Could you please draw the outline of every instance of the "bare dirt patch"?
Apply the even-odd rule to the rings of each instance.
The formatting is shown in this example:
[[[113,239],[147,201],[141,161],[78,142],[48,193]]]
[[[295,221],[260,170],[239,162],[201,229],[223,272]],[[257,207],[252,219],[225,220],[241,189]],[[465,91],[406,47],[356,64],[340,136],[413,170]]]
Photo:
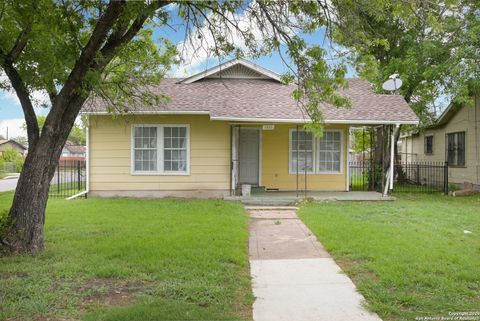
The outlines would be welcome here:
[[[364,269],[364,261],[360,259],[340,259],[336,261],[344,272],[351,277],[353,283],[357,285],[361,279],[365,279],[366,278],[371,280],[375,282],[379,282],[377,275],[371,271]]]
[[[147,287],[147,283],[129,281],[114,279],[93,279],[85,282],[79,290],[81,292],[83,297],[82,302],[82,308],[87,310],[92,306],[124,306],[133,302],[137,295],[145,291]]]

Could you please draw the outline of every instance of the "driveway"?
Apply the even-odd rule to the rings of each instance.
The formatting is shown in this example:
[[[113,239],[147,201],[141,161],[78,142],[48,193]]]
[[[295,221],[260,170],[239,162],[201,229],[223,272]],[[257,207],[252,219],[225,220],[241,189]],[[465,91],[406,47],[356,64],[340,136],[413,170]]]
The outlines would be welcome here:
[[[16,188],[18,181],[18,177],[16,178],[0,179],[0,192],[3,192],[13,190]],[[72,181],[75,181],[76,177],[74,177],[70,174],[60,173],[60,178],[56,172],[54,176],[52,179],[51,184],[57,184],[57,182],[64,183],[68,183]]]
[[[13,190],[16,188],[18,180],[18,178],[9,178],[7,179],[0,179],[0,192],[9,191],[9,190]]]
[[[362,305],[364,298],[357,292],[354,284],[342,271],[311,232],[297,216],[295,208],[270,208],[252,207],[248,208],[251,218],[249,247],[251,271],[253,282],[253,293],[256,298],[253,307],[253,317],[255,321],[292,321],[382,321],[377,315],[369,312]]]

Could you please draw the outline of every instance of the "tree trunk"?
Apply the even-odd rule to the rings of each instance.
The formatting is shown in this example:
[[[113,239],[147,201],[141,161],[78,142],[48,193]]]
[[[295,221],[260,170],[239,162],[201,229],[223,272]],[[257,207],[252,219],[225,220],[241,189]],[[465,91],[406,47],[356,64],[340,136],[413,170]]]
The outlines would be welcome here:
[[[75,119],[62,124],[62,128],[56,131],[44,130],[35,147],[30,150],[25,161],[24,166],[17,185],[11,209],[9,215],[10,226],[0,237],[3,250],[10,253],[34,253],[43,249],[44,245],[43,233],[45,220],[45,211],[47,203],[50,183],[54,175],[62,149],[66,141]]]

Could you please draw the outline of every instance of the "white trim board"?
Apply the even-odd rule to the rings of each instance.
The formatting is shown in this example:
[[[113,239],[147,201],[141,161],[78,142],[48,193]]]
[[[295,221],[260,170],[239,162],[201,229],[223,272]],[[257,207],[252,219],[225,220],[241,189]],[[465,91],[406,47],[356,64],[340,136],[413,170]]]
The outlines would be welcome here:
[[[245,122],[258,123],[281,123],[304,124],[309,123],[311,119],[303,119],[293,118],[289,119],[285,118],[265,118],[243,117],[215,116],[211,116],[209,111],[134,111],[133,113],[119,114],[123,116],[134,115],[210,115],[210,119],[213,121],[224,121],[237,122],[240,124]],[[343,119],[325,119],[325,124],[341,124],[364,125],[383,125],[381,124],[389,125],[406,124],[417,125],[420,121],[405,121],[383,120],[365,120]],[[101,112],[82,112],[82,114],[91,115],[112,115],[108,112],[103,111]]]

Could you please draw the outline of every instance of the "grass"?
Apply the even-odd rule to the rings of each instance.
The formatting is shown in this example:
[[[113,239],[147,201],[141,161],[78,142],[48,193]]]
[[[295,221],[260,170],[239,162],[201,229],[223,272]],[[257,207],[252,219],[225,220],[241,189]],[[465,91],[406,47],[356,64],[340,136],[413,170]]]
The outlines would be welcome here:
[[[68,201],[55,199],[48,202],[45,231],[46,239],[46,250],[35,256],[0,257],[0,320],[116,320],[250,320],[252,300],[247,252],[248,218],[240,204],[211,200],[186,201],[178,200],[88,199]],[[12,193],[0,193],[0,211],[6,209],[11,201]]]
[[[460,198],[436,195],[397,194],[397,202],[325,202],[308,204],[300,209],[300,216],[356,284],[359,290],[365,297],[369,308],[377,313],[385,320],[415,320],[415,317],[426,317],[448,316],[448,312],[480,311],[480,196]],[[465,234],[464,229],[474,233]]]
[[[18,175],[14,173],[13,174],[9,173],[4,173],[0,172],[0,179],[2,179],[6,177],[7,177],[14,175]]]

